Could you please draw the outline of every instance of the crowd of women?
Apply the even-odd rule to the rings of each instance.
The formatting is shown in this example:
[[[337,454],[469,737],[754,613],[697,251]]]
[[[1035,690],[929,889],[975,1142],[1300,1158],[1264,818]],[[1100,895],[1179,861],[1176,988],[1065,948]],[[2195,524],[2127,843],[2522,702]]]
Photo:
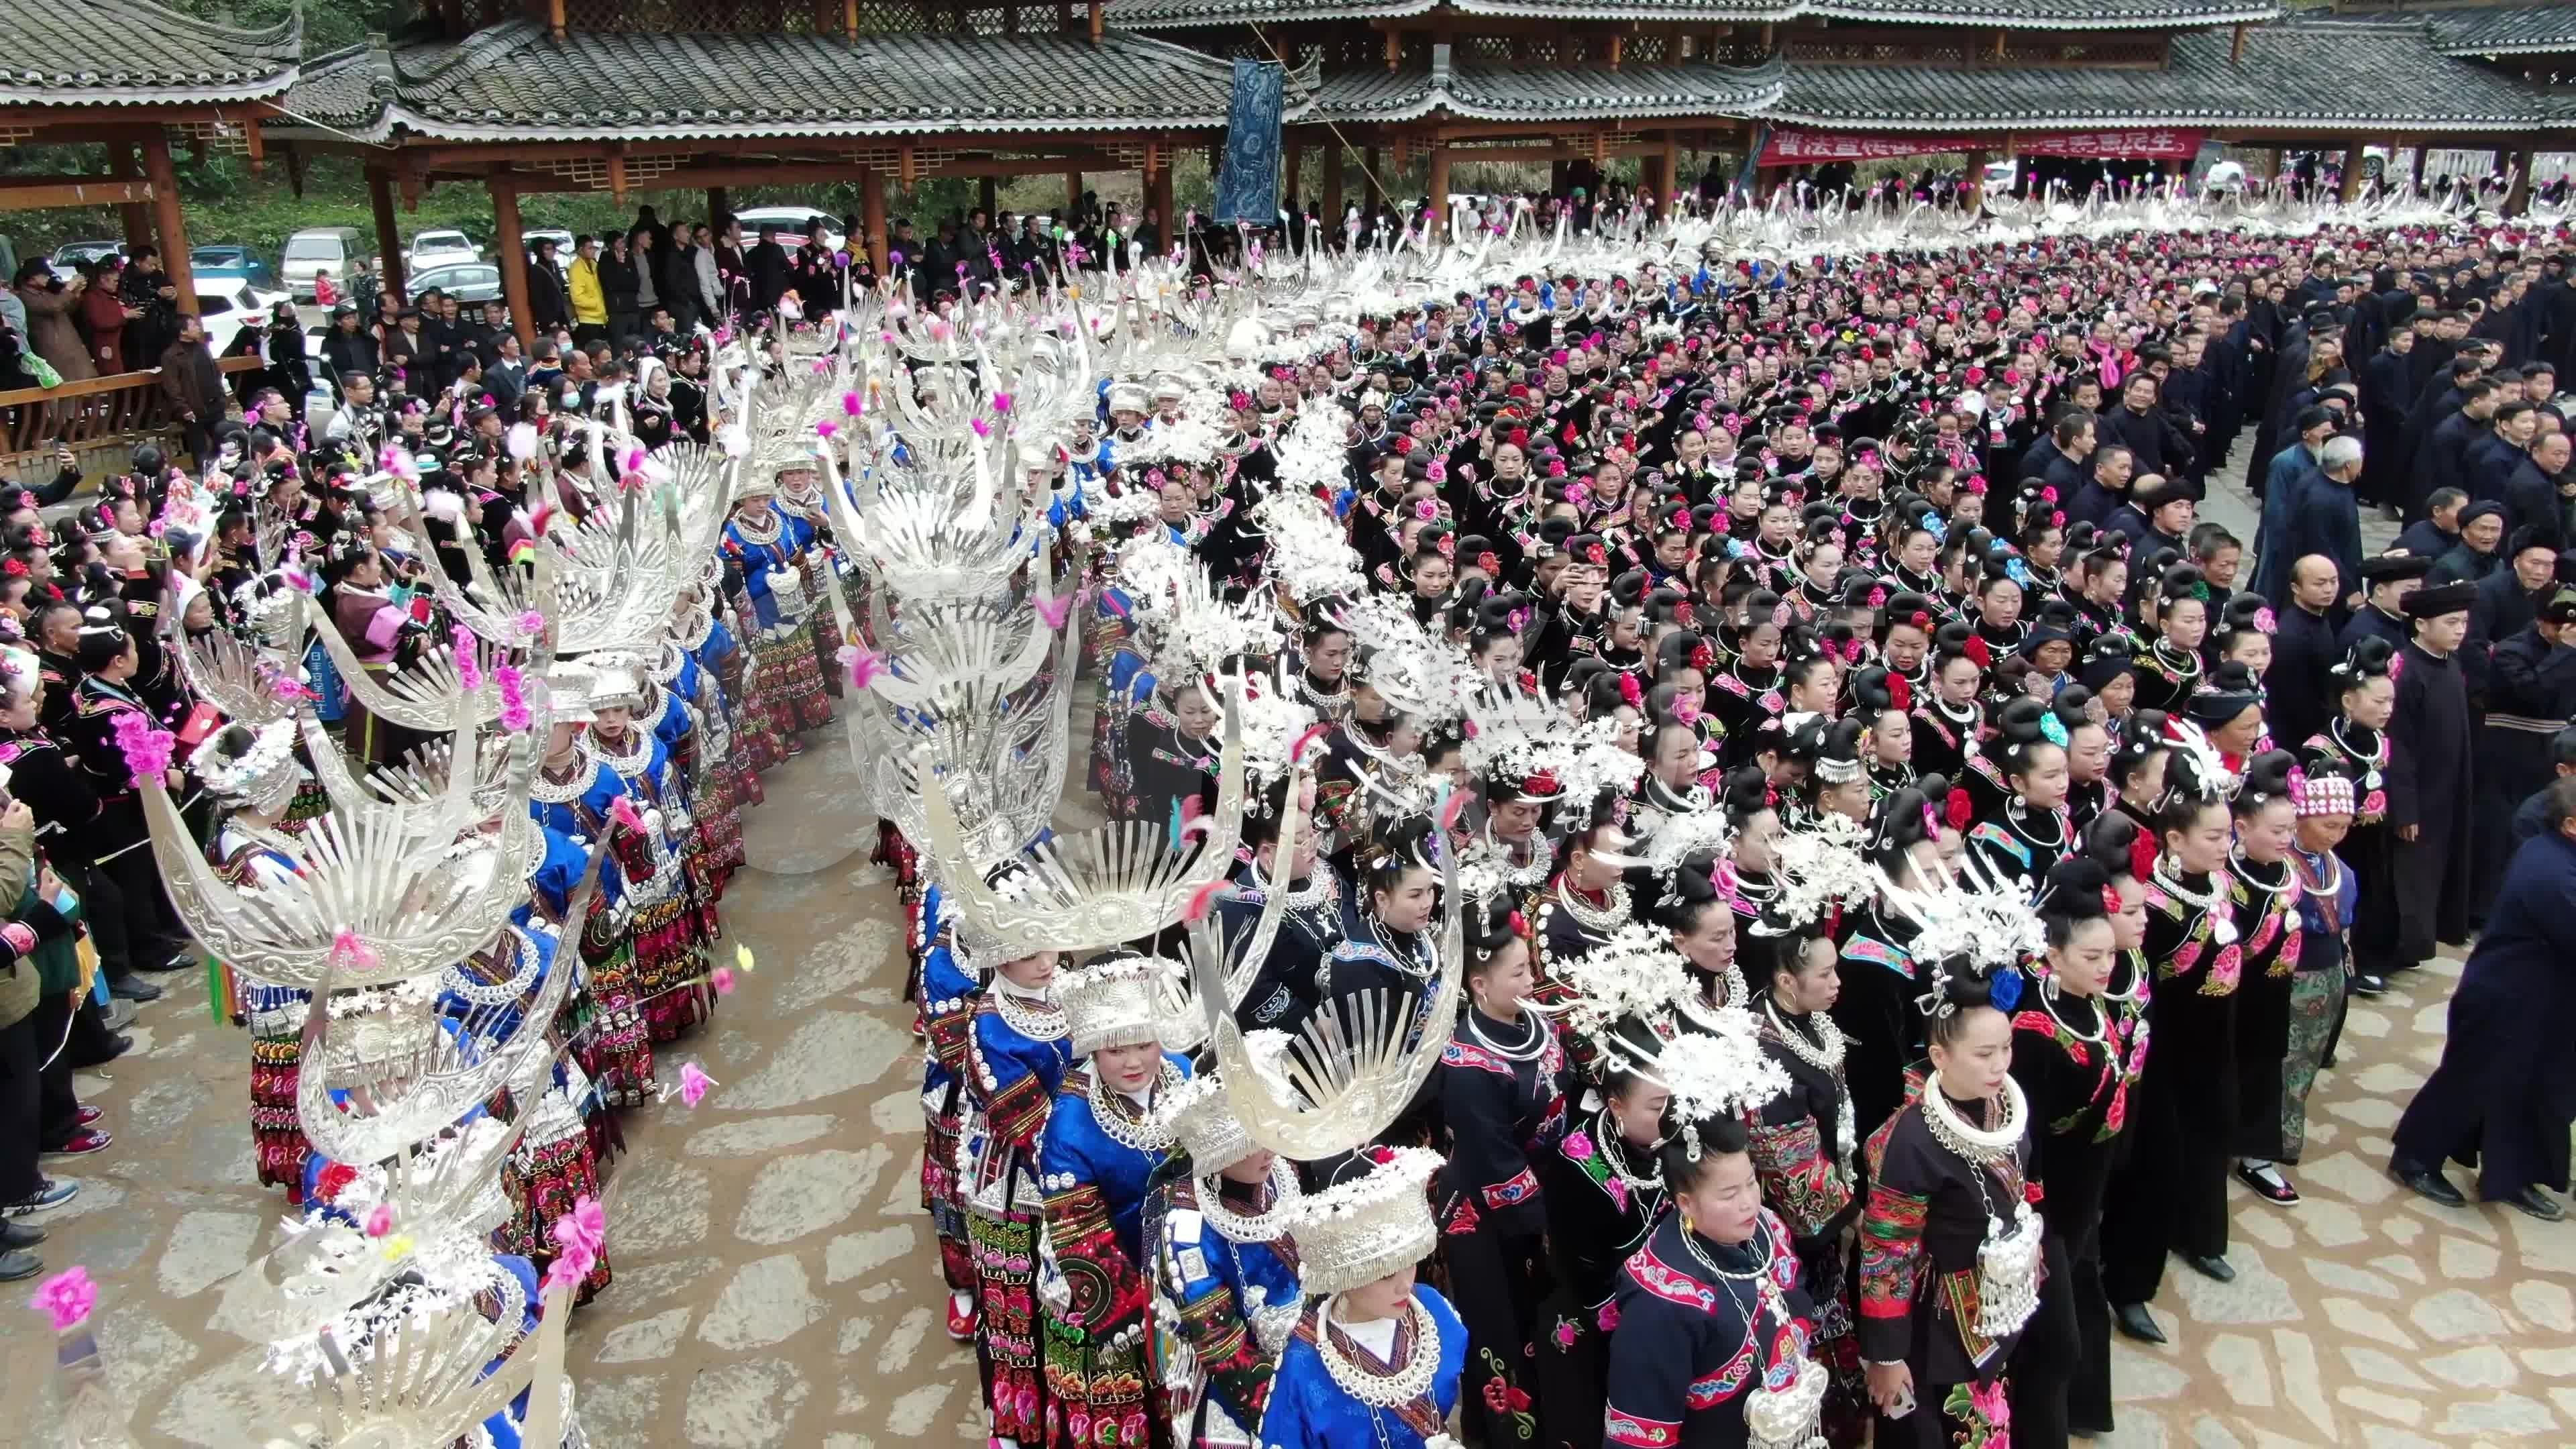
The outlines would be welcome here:
[[[1229,879],[1206,902],[1245,1059],[1213,1057],[1158,1004],[1180,931],[1080,965],[1028,934],[997,941],[942,896],[1008,879],[1011,861],[926,854],[919,973],[929,1139],[922,1190],[942,1243],[952,1335],[976,1345],[997,1445],[1067,1444],[1481,1445],[2050,1445],[2112,1431],[2111,1332],[2155,1342],[2166,1265],[2228,1281],[2230,1179],[2272,1204],[2295,1205],[2308,1095],[2338,1050],[2355,916],[2392,920],[2392,855],[2467,765],[2437,722],[2473,592],[2380,560],[2299,595],[2328,649],[2287,734],[2271,707],[2276,610],[2237,578],[2247,542],[2193,516],[2206,477],[2249,440],[2258,459],[2377,429],[2342,363],[2421,308],[2522,349],[2564,344],[2514,320],[2542,282],[2542,240],[2441,227],[2061,236],[1780,264],[1651,257],[1608,271],[1507,251],[1498,271],[1358,299],[1350,326],[1292,313],[1230,366],[1103,382],[1099,415],[1060,450],[1052,521],[1096,562],[1086,641],[1099,699],[1086,780],[1107,815],[1174,840],[1238,828]],[[1312,1099],[1332,1081],[1287,1069],[1369,1040],[1440,1052],[1370,1145],[1291,1163],[1247,1104]],[[1225,814],[1235,753],[1249,754],[1239,825]],[[2576,595],[2539,590],[2545,619],[2576,619]]]

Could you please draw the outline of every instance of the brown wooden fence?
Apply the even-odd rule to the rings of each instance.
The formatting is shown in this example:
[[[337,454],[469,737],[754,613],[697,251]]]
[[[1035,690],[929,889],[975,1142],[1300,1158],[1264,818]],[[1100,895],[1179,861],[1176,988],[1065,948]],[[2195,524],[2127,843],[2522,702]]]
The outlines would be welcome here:
[[[85,477],[96,478],[124,470],[134,447],[146,441],[159,441],[175,462],[180,458],[181,425],[172,418],[159,384],[158,368],[70,382],[55,388],[0,391],[0,477],[49,482],[57,469],[52,456],[67,441]],[[256,355],[219,358],[219,366],[227,375],[263,369],[266,363]]]

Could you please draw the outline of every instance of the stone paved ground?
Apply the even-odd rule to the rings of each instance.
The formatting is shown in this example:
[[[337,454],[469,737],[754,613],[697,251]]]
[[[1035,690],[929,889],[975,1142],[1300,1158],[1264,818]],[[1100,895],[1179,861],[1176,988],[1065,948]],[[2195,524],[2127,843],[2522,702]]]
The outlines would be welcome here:
[[[666,1074],[694,1056],[719,1085],[694,1112],[673,1101],[631,1114],[608,1196],[615,1284],[575,1320],[571,1347],[585,1421],[602,1449],[714,1449],[970,1442],[980,1438],[971,1356],[944,1338],[935,1250],[916,1202],[918,1052],[901,995],[900,929],[886,875],[865,862],[873,823],[850,812],[846,757],[836,740],[772,777],[769,802],[748,817],[752,861],[724,906],[729,927],[759,958],[708,1029],[665,1056]],[[2115,1348],[2121,1448],[2576,1444],[2576,1224],[2542,1225],[2503,1209],[2440,1210],[2404,1194],[2380,1173],[2396,1113],[2438,1056],[2455,961],[2440,961],[2351,1015],[2342,1064],[2320,1084],[2299,1207],[2278,1209],[2236,1190],[2236,1284],[2220,1287],[2176,1265],[2156,1309],[2174,1341],[2163,1349]],[[251,1347],[216,1323],[221,1280],[253,1257],[282,1201],[255,1187],[245,1125],[246,1041],[175,996],[144,1016],[145,1050],[82,1082],[120,1139],[106,1159],[80,1165],[90,1185],[73,1210],[51,1219],[53,1265],[84,1263],[102,1285],[99,1329],[142,1445],[256,1446],[290,1405]],[[16,1286],[0,1298],[0,1389],[31,1446],[54,1443],[50,1342]]]

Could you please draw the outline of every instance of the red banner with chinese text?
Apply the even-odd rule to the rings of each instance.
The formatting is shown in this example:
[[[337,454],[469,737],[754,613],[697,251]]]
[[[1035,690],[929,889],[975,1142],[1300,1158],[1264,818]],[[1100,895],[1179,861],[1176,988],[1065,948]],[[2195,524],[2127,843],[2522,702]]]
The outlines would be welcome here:
[[[1774,130],[1758,160],[1763,167],[1893,159],[1933,154],[1986,152],[2001,156],[2002,137],[1933,137]],[[2189,159],[2195,156],[2204,137],[2201,131],[2159,127],[2135,127],[2016,135],[2016,153],[2026,156],[2145,159]]]

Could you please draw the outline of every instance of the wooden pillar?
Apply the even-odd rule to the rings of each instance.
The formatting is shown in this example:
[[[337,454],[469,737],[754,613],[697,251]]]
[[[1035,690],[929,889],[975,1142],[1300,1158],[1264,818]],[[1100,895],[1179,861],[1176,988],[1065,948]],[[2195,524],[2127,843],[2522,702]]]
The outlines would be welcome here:
[[[150,205],[143,202],[126,202],[118,206],[123,236],[130,255],[139,246],[153,242],[153,224]],[[107,146],[110,176],[119,180],[141,180],[142,172],[131,142],[114,141]]]
[[[2287,154],[2286,150],[2279,148],[2272,148],[2268,154],[2266,176],[2268,180],[2277,181],[2281,178]]]
[[[2429,141],[2423,137],[2416,137],[2413,142],[2409,173],[2411,184],[2420,191],[2423,186],[2427,155],[2430,148]]]
[[[2526,211],[2532,191],[2531,174],[2536,158],[2536,148],[2527,145],[2509,153],[2506,159],[2514,170],[2503,213],[2508,216],[2520,216]]]
[[[1083,195],[1083,173],[1078,170],[1069,170],[1063,174],[1066,186],[1066,198],[1064,212],[1058,219],[1069,227],[1073,216],[1080,208]]]
[[[175,172],[166,132],[155,126],[143,141],[143,166],[152,187],[159,247],[165,269],[175,287],[178,310],[192,316],[199,312]]]
[[[1285,149],[1282,206],[1292,217],[1303,214],[1300,203],[1303,163],[1305,148],[1301,141],[1290,140]]]
[[[1372,207],[1387,199],[1382,162],[1382,147],[1370,146],[1363,150],[1362,157],[1364,169],[1363,186],[1363,205]]]
[[[706,192],[707,217],[711,226],[721,231],[722,223],[731,213],[730,200],[728,190],[722,187],[709,187]]]
[[[865,245],[872,265],[881,276],[889,266],[889,242],[884,180],[874,168],[861,168],[857,178],[862,200],[862,224]]]
[[[1145,176],[1145,204],[1153,214],[1152,220],[1159,233],[1159,243],[1167,255],[1176,235],[1176,220],[1173,210],[1173,174],[1175,149],[1166,144],[1149,148],[1149,166]]]
[[[1991,157],[1990,150],[1980,149],[1969,152],[1966,159],[1965,192],[1968,205],[1972,210],[1982,205],[1985,171]]]
[[[2346,148],[2342,155],[2339,199],[2346,204],[2358,200],[2363,180],[2365,154],[2362,146],[2357,143]]]
[[[988,228],[993,225],[998,213],[997,179],[991,175],[979,179],[978,203],[986,215]]]
[[[384,169],[368,168],[366,175],[376,234],[377,250],[384,294],[400,297],[404,294],[406,280],[390,175]],[[365,319],[370,325],[375,319]]]
[[[1679,142],[1677,133],[1667,130],[1662,139],[1661,164],[1661,196],[1658,203],[1658,214],[1668,220],[1679,214],[1678,195],[1683,186],[1679,176]]]
[[[1428,143],[1429,169],[1427,191],[1433,234],[1444,238],[1448,235],[1450,219],[1449,197],[1450,189],[1450,156],[1444,141],[1435,134]]]
[[[1322,184],[1321,218],[1327,245],[1341,245],[1345,209],[1344,190],[1344,152],[1338,138],[1329,137],[1321,148]]]
[[[1644,192],[1651,211],[1658,216],[1664,215],[1670,186],[1670,176],[1667,167],[1667,158],[1659,151],[1639,158],[1640,189]]]
[[[526,244],[524,240],[517,187],[513,181],[495,175],[488,183],[496,224],[496,242],[504,296],[513,328],[524,349],[532,349],[535,341]]]

